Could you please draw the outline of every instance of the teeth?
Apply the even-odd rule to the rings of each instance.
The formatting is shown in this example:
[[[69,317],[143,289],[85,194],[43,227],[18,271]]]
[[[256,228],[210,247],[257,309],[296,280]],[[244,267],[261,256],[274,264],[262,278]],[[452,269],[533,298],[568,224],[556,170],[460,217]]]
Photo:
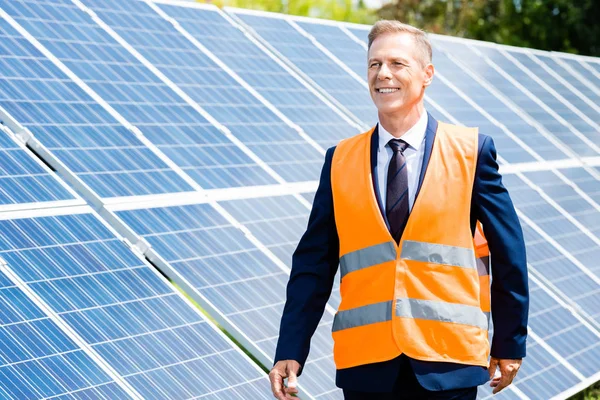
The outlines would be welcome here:
[[[378,89],[380,93],[391,93],[399,90],[396,88],[380,88],[382,89]]]

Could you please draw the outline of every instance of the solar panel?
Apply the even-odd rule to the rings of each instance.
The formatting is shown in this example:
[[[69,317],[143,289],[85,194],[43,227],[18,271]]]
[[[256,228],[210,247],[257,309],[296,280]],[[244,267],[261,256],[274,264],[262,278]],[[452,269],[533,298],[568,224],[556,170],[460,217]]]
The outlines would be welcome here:
[[[30,1],[11,2],[9,13],[125,118],[141,130],[144,135],[154,143],[182,169],[204,188],[217,188],[275,183],[274,179],[244,153],[222,133],[157,76],[112,38],[85,13],[71,3],[64,3],[59,6],[34,0]],[[244,129],[252,131],[251,127],[244,127],[248,122],[229,108],[214,116],[221,118],[223,113],[229,115],[230,120],[237,118]],[[207,102],[220,103],[214,88],[202,93]],[[225,76],[208,77],[204,72],[204,80],[223,81]],[[181,55],[168,55],[162,50],[162,58],[182,59]],[[183,78],[194,80],[187,71],[183,71]],[[303,146],[298,146],[300,155],[306,155],[306,151],[301,151]],[[238,90],[234,95],[244,102]],[[287,167],[288,170],[297,171],[303,169]],[[135,20],[139,20],[143,17],[139,12]],[[281,129],[280,125],[269,129]],[[195,57],[199,66],[203,64]],[[147,8],[140,2],[134,3]],[[274,122],[267,119],[266,124]]]
[[[0,104],[12,117],[32,132],[34,136],[78,177],[102,197],[155,194],[189,191],[191,187],[135,135],[117,120],[13,27],[4,19],[0,19],[0,39],[3,55],[0,59],[0,90],[3,94]],[[15,10],[13,1],[2,0],[0,4],[2,10]],[[22,12],[29,8],[18,6],[15,13]]]
[[[302,19],[294,19],[297,24],[304,30],[314,37],[346,65],[352,69],[356,74],[366,80],[367,76],[367,62],[366,57],[362,57],[361,46],[357,46],[358,42],[342,30],[343,25],[339,23],[331,23],[325,20],[316,22],[306,21]]]
[[[376,110],[371,100],[366,86],[351,76],[341,67],[291,25],[283,17],[276,14],[253,12],[246,10],[228,8],[227,12],[236,16],[256,32],[267,42],[317,84],[328,94],[332,96],[368,126],[373,126],[376,122]]]
[[[166,261],[158,265],[165,271],[201,304],[239,341],[266,366],[270,367],[274,356],[289,270],[281,262],[277,262],[250,240],[244,232],[220,211],[210,204],[192,204],[190,205],[116,211],[117,215],[149,242],[156,256],[150,256]],[[335,368],[332,356],[333,341],[330,334],[333,312],[326,312],[311,342],[311,354],[300,382],[302,392],[312,396],[323,396],[327,398],[340,398],[341,393],[336,388],[333,375]],[[253,232],[261,232],[257,228]]]
[[[79,214],[59,215],[12,219],[0,221],[0,255],[29,290],[36,293],[49,309],[107,364],[116,372],[133,392],[146,399],[188,399],[210,395],[214,398],[232,398],[243,389],[252,398],[264,398],[269,392],[266,375],[230,342],[190,304],[153,268],[144,262],[129,249],[124,242],[86,208]]]
[[[242,224],[251,231],[253,235],[288,266],[292,268],[292,255],[307,226],[309,214],[307,207],[291,196],[279,196],[275,197],[264,197],[248,199],[234,200],[218,203],[223,207]],[[340,278],[339,270],[334,280],[334,285],[330,299],[328,303],[336,310],[341,300],[339,290]]]
[[[470,61],[464,65],[483,78],[497,90],[503,94],[533,119],[556,137],[579,156],[589,156],[598,154],[598,140],[593,138],[599,135],[598,130],[585,121],[571,109],[538,82],[530,77],[518,64],[507,58],[498,48],[487,46],[470,47],[463,43],[446,40],[442,42],[434,40],[437,50],[441,50],[461,59]],[[440,57],[444,66],[454,63],[438,51],[436,63],[440,65]],[[532,95],[527,95],[509,79],[515,80]],[[507,116],[498,119],[503,123],[508,124],[510,120]],[[456,83],[458,76],[454,74],[449,77]],[[515,115],[516,121],[522,121],[523,117]],[[524,60],[527,55],[521,54],[518,60]],[[482,54],[488,58],[481,58],[474,50]],[[519,131],[509,126],[514,133]],[[466,93],[471,95],[470,90]]]
[[[166,153],[184,165],[197,148],[210,163],[207,174],[202,170],[195,171],[194,175],[201,185],[208,188],[231,186],[242,186],[272,184],[278,181],[249,159],[246,153],[250,151],[262,162],[269,166],[281,177],[279,181],[305,181],[313,179],[318,173],[323,156],[274,112],[265,105],[190,41],[171,24],[145,3],[136,0],[118,1],[86,1],[84,3],[147,59],[207,112],[231,132],[226,135],[220,134],[203,135],[195,129],[185,128],[194,135],[189,138],[198,141],[197,145]],[[217,179],[207,181],[205,174],[223,175],[222,166],[230,166],[226,170],[229,174],[227,185],[214,183]],[[227,138],[232,136],[241,141],[249,150],[239,149]],[[156,132],[156,140],[164,144],[164,134]],[[170,121],[164,121],[163,130],[169,130]],[[172,132],[173,141],[177,141],[178,132]],[[174,110],[168,114],[176,116],[181,112]],[[103,80],[106,90],[111,90],[110,86]]]
[[[67,200],[75,200],[76,196],[53,175],[46,166],[10,137],[8,133],[4,131],[0,124],[0,205],[34,203],[44,203]],[[4,93],[0,92],[0,102]]]
[[[561,109],[557,109],[562,114],[567,111],[565,118],[574,124],[581,132],[585,133],[589,131],[590,127],[595,128],[595,132],[598,133],[598,121],[600,121],[600,114],[597,106],[584,96],[574,92],[555,77],[548,69],[544,68],[543,63],[536,62],[538,53],[532,54],[531,51],[524,51],[519,49],[502,47],[503,50],[534,74],[537,78],[541,80],[544,86],[555,92],[555,97],[561,99],[563,105],[568,107],[568,110]],[[599,135],[591,135],[590,139],[598,139]]]
[[[572,74],[571,70],[565,67],[548,53],[536,52],[534,57],[539,62],[540,62],[560,77],[563,84],[567,84],[573,87],[583,95],[584,95],[588,104],[591,102],[597,113],[598,105],[600,102],[600,90],[592,90],[595,88],[580,75],[580,71],[574,71]],[[600,121],[600,114],[595,117],[590,116],[595,122]]]
[[[595,73],[593,68],[580,57],[575,56],[561,53],[552,52],[552,57],[562,63],[563,63],[579,74],[583,76],[587,81],[597,89],[600,89],[600,74]]]
[[[85,351],[12,280],[5,273],[8,268],[2,264],[0,274],[0,302],[2,306],[0,314],[0,394],[3,399],[29,399],[40,398],[67,399],[127,399],[132,397]]]
[[[341,139],[352,135],[359,131],[355,124],[342,115],[323,98],[314,92],[310,85],[306,86],[287,70],[279,64],[262,48],[239,28],[218,9],[194,4],[177,6],[157,3],[158,7],[176,20],[179,24],[226,64],[299,127],[313,140],[325,148],[335,145]]]

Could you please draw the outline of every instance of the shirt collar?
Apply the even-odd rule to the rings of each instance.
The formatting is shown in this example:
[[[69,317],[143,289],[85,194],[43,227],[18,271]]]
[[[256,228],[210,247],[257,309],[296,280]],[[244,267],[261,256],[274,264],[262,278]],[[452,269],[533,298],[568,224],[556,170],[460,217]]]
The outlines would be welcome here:
[[[412,148],[417,151],[418,151],[423,142],[426,133],[428,121],[428,113],[424,112],[416,123],[404,134],[400,138],[406,142]],[[395,138],[393,135],[386,131],[380,123],[378,123],[378,134],[379,138],[378,151],[382,151],[390,140]]]

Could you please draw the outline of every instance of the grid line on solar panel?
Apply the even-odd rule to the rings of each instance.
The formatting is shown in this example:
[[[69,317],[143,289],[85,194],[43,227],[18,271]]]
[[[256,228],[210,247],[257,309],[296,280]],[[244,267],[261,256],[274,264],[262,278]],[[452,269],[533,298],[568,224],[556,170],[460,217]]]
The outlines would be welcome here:
[[[39,295],[58,316],[66,323],[144,398],[152,399],[191,398],[222,390],[233,391],[232,386],[243,382],[254,398],[267,395],[268,385],[264,373],[237,349],[213,326],[208,322],[151,267],[135,256],[115,234],[91,214],[78,214],[0,221],[1,230],[7,234],[0,239],[0,253],[27,287]]]
[[[0,105],[44,146],[62,161],[77,176],[88,185],[102,197],[111,197],[127,195],[140,195],[188,191],[192,188],[150,148],[144,145],[140,139],[116,118],[115,111],[99,103],[100,99],[86,87],[61,63],[4,11],[5,6],[12,3],[0,2],[0,34],[3,48],[8,49],[10,55],[0,58],[0,91],[11,95],[0,101]],[[105,172],[101,177],[86,172]],[[80,150],[79,147],[93,147],[95,150]],[[76,149],[62,151],[62,145]],[[103,148],[106,146],[116,148],[116,150]]]
[[[254,236],[256,232],[245,227],[221,205],[215,203],[191,204],[190,205],[116,211],[118,216],[151,244],[154,255],[149,256],[204,307],[257,358],[266,365],[270,365],[275,349],[289,268],[270,251],[269,242],[265,244]],[[312,367],[303,374],[302,387],[310,395],[318,395],[335,389],[330,328],[334,311],[329,307],[313,338],[312,355],[308,362]],[[319,368],[324,371],[322,376],[317,372]],[[304,209],[296,201],[297,208]]]
[[[161,2],[154,1],[155,6],[172,18],[190,35],[223,61],[245,81],[270,102],[316,142],[326,147],[337,143],[340,139],[358,131],[362,131],[362,127],[353,122],[309,84],[303,80],[282,61],[263,46],[261,42],[252,36],[244,33],[244,29],[227,14],[214,7],[200,4]]]
[[[38,307],[17,284],[10,279],[6,273],[8,267],[0,257],[0,301],[3,305],[0,315],[0,336],[2,337],[0,349],[0,376],[0,389],[3,398],[9,399],[26,398],[57,398],[62,395],[70,395],[91,396],[98,399],[123,398],[130,397],[98,364],[61,329],[59,325]]]
[[[436,66],[447,67],[445,71],[455,84],[463,87],[466,85],[459,79],[469,79],[476,82],[499,99],[503,105],[500,109],[507,107],[515,113],[513,118],[499,114],[498,118],[512,130],[516,129],[511,127],[522,121],[538,128],[539,133],[556,145],[562,152],[571,151],[579,156],[598,155],[598,147],[591,138],[598,135],[597,130],[586,123],[550,94],[546,89],[530,78],[525,70],[515,62],[510,61],[493,46],[480,43],[476,45],[468,45],[453,39],[436,37],[433,41],[434,47],[437,51]],[[556,151],[547,154],[545,158],[555,158],[558,153]],[[465,92],[470,96],[477,95],[473,90]],[[481,98],[481,104],[489,103],[489,99]],[[537,148],[534,141],[530,141],[530,145]],[[470,61],[467,64],[461,61],[466,58]],[[499,113],[492,107],[490,113]],[[561,111],[560,116],[554,109]],[[443,46],[438,45],[443,41]],[[541,135],[536,135],[538,140]],[[463,69],[457,69],[456,65]]]
[[[179,93],[192,107],[201,107],[215,119],[225,132],[225,137],[237,145],[237,153],[243,153],[265,170],[272,182],[258,181],[252,184],[264,184],[273,182],[300,181],[312,179],[318,172],[322,156],[316,149],[275,113],[242,85],[200,48],[193,43],[172,24],[161,16],[146,3],[131,0],[123,2],[105,2],[101,4],[91,1],[84,2],[103,22],[97,21],[112,37],[118,40],[146,64],[152,61],[156,73],[171,86],[178,85]]]
[[[285,16],[270,13],[230,8],[226,8],[226,11],[244,26],[249,27],[248,32],[253,34],[276,52],[303,76],[341,104],[365,124],[371,127],[376,121],[376,112],[374,106],[369,97],[367,88],[359,81],[350,75],[333,60],[319,49],[310,39],[304,36],[290,24]]]
[[[174,169],[182,169],[203,187],[222,187],[274,183],[273,179],[225,135],[205,118],[205,111],[181,97],[177,89],[154,74],[155,70],[148,69],[148,63],[143,63],[100,27],[89,16],[73,4],[65,4],[60,8],[29,1],[9,10],[21,23],[25,25],[61,60],[96,91],[128,121],[142,129],[141,134],[169,157]],[[77,15],[77,22],[62,22],[57,15]],[[20,16],[27,6],[34,15],[41,15],[42,19]],[[88,40],[69,40],[74,36],[80,38],[92,37]]]

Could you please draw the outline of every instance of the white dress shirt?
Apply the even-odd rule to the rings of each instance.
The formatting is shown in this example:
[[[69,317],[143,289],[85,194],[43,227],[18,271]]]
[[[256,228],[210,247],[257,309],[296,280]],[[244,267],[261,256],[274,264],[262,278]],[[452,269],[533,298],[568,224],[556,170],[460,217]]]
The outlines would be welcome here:
[[[403,153],[407,164],[409,205],[409,210],[412,210],[419,181],[425,149],[424,141],[428,122],[428,115],[425,111],[416,124],[399,138],[403,140],[409,145]],[[391,140],[396,138],[388,132],[379,123],[378,130],[379,140],[377,158],[377,166],[378,192],[385,210],[387,187],[387,178],[389,165],[393,152],[388,143]]]

